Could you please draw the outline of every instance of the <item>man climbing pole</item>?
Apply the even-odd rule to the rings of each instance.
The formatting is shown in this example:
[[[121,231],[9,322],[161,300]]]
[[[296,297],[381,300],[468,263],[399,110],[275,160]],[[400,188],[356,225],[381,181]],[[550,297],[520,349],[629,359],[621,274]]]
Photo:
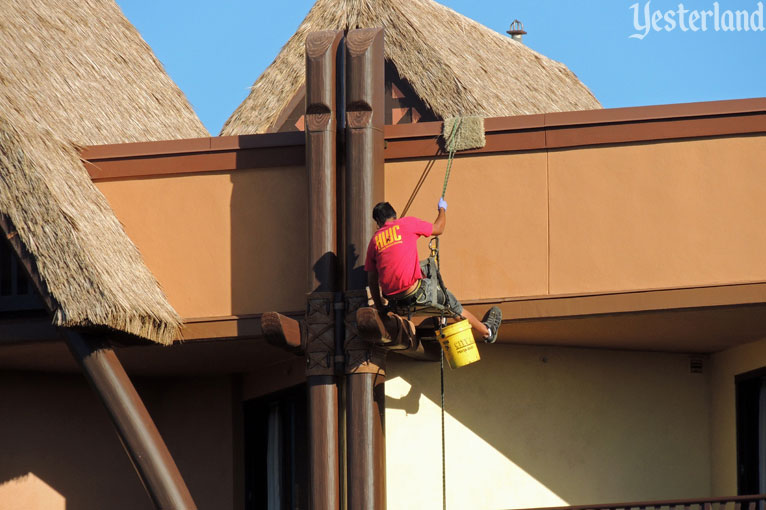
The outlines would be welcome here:
[[[488,343],[495,343],[502,318],[501,310],[497,307],[492,307],[481,322],[471,313],[465,310],[452,293],[440,286],[436,278],[426,278],[418,260],[417,241],[419,237],[439,236],[445,231],[447,202],[441,197],[438,204],[438,215],[433,224],[414,217],[397,218],[397,214],[393,207],[387,202],[378,203],[373,209],[372,216],[378,228],[369,243],[364,267],[368,274],[368,282],[372,298],[377,309],[382,313],[386,312],[382,297],[386,298],[394,309],[406,309],[413,305],[422,306],[436,303],[467,319],[476,333]]]

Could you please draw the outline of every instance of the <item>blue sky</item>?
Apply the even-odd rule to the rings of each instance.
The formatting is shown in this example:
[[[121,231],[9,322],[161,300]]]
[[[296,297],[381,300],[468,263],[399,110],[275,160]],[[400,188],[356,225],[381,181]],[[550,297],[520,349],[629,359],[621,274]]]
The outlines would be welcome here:
[[[766,96],[766,31],[755,30],[723,31],[728,22],[725,11],[745,11],[756,23],[765,0],[695,0],[689,1],[651,0],[648,9],[658,19],[643,39],[631,38],[631,34],[644,33],[647,0],[442,0],[442,4],[503,34],[515,17],[522,21],[527,31],[524,42],[536,51],[566,64],[586,84],[606,108]],[[117,0],[124,13],[152,48],[170,75],[185,93],[210,133],[217,136],[223,123],[246,96],[252,83],[272,61],[310,9],[314,0],[224,0],[216,1],[184,0]],[[689,27],[692,12],[679,14],[679,10],[714,12],[716,3],[718,7],[719,31],[715,30],[712,16],[707,18],[707,30],[703,31],[699,19],[694,22],[696,33]],[[681,17],[687,30],[681,30]]]

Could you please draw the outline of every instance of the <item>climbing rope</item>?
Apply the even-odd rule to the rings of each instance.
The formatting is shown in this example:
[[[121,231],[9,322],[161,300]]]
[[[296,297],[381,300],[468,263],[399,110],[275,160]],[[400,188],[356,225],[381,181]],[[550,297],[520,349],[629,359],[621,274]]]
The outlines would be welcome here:
[[[442,488],[443,510],[447,509],[446,490],[446,462],[445,417],[445,399],[444,376],[444,349],[440,341],[440,382],[441,404],[441,437],[442,459]],[[439,283],[444,293],[446,302],[449,303],[443,281],[440,274],[439,237],[433,237],[429,244],[429,248],[436,263],[436,269]],[[446,324],[445,311],[442,309],[439,319],[439,328],[443,328]]]
[[[445,398],[444,375],[444,349],[440,347],[440,382],[441,404],[441,438],[442,460],[442,494],[443,510],[447,509],[446,488],[446,445],[445,422]],[[441,197],[445,197],[452,166],[456,149],[456,135],[462,123],[462,118],[457,118],[454,123],[449,138],[444,142],[448,152],[448,157]],[[434,237],[429,244],[431,255],[435,259],[438,282],[447,300],[447,291],[440,274],[439,245],[438,237]],[[434,164],[432,159],[427,165],[405,206],[401,215],[403,218],[406,214]],[[443,327],[445,322],[445,313],[442,309],[439,320],[439,327]],[[410,308],[408,316],[412,313]]]
[[[447,164],[441,197],[445,197],[447,187],[453,161],[456,150],[456,142],[458,129],[462,123],[462,118],[458,118],[454,123],[449,136],[445,141],[445,147],[448,152],[448,157]],[[416,196],[420,190],[434,165],[436,160],[433,159],[429,161],[420,177],[402,211],[401,217],[405,217]],[[436,155],[439,155],[440,150]]]
[[[446,510],[447,506],[446,499],[446,458],[445,435],[445,402],[444,379],[444,350],[440,349],[441,354],[440,361],[441,391],[441,430],[442,464],[442,488],[443,510]]]

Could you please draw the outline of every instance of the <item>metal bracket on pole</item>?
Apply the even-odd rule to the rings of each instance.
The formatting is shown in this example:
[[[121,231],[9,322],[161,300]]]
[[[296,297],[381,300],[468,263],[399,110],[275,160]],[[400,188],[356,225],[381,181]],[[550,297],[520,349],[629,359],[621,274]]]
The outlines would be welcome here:
[[[334,361],[335,351],[335,312],[333,306],[333,293],[323,293],[315,292],[307,296],[307,310],[306,314],[307,334],[306,356],[307,362],[307,376],[332,376],[336,374]]]

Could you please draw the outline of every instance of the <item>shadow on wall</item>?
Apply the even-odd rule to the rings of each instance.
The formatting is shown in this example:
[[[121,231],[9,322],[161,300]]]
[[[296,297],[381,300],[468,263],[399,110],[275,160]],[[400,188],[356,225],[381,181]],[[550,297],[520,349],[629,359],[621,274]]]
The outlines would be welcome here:
[[[563,348],[552,348],[480,344],[482,361],[456,370],[445,369],[446,410],[449,415],[567,503],[572,505],[656,499],[703,497],[710,495],[710,450],[709,379],[706,374],[690,374],[686,355]],[[437,412],[440,401],[439,365],[416,362],[390,355],[386,375],[391,384],[398,376],[412,386],[407,394],[386,399],[389,425],[432,412],[427,427],[433,426],[433,436],[441,436]],[[408,453],[389,447],[388,463],[398,463]],[[508,480],[506,488],[509,494],[519,494],[521,480]],[[447,437],[447,450],[454,450],[465,437]],[[428,460],[428,469],[441,471],[438,458]],[[474,466],[460,466],[461,470],[482,470],[480,462]],[[421,397],[430,400],[427,407]]]

